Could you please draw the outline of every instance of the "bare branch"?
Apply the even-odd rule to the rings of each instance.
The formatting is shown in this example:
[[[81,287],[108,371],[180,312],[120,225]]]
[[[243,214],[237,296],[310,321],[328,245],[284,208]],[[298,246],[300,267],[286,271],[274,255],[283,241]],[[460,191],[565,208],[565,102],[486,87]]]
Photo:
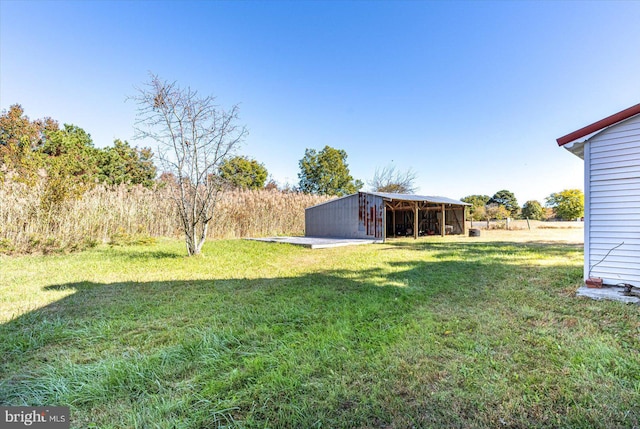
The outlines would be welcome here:
[[[225,159],[229,157],[242,142],[248,133],[245,127],[238,124],[238,106],[233,106],[228,112],[218,107],[213,96],[200,97],[197,92],[188,87],[180,89],[175,82],[162,81],[157,75],[150,74],[150,81],[137,90],[137,94],[129,98],[135,101],[138,107],[135,125],[136,138],[153,139],[158,145],[158,159],[164,172],[173,174],[176,179],[175,190],[176,201],[189,255],[199,253],[206,238],[208,223],[212,220],[219,193],[223,186],[218,174],[220,166]]]
[[[373,191],[380,192],[385,192],[409,194],[415,193],[416,189],[415,181],[417,177],[417,173],[410,168],[404,172],[396,170],[395,165],[390,164],[383,168],[376,168],[373,179],[369,183],[369,185]]]

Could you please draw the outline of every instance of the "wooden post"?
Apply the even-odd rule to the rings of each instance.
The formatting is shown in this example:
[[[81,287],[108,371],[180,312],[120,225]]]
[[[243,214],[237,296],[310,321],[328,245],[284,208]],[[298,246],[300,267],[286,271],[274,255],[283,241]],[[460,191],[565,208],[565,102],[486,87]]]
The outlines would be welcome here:
[[[446,205],[442,204],[441,209],[441,236],[444,237],[445,235],[446,218],[445,217],[445,206]]]
[[[418,235],[418,203],[416,200],[414,203],[414,239],[417,239]]]
[[[393,236],[395,237],[397,236],[396,227],[396,219],[395,208],[392,207],[392,213],[393,231]]]
[[[387,218],[387,212],[385,203],[383,201],[382,212],[382,219],[381,223],[382,225],[382,229],[381,234],[383,243],[384,242],[386,242],[387,234],[387,221],[386,216]]]
[[[467,236],[466,217],[466,210],[464,206],[462,208],[463,230],[463,236]],[[455,211],[455,208],[454,209]]]

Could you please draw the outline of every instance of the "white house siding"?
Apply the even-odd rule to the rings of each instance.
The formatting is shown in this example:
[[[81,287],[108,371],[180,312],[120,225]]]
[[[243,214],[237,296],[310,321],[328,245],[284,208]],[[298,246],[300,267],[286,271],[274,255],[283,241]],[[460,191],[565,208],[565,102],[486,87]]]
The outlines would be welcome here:
[[[590,138],[585,147],[585,277],[589,275],[602,277],[607,284],[630,283],[640,287],[640,114],[604,130]],[[613,251],[603,260],[606,254],[621,243],[625,243]]]

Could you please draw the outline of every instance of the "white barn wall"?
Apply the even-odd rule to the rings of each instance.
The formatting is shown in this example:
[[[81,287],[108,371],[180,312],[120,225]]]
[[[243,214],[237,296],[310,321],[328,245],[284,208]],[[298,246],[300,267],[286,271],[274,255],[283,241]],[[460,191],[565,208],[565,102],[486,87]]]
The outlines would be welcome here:
[[[605,284],[629,283],[640,287],[640,114],[629,119],[612,126],[590,138],[584,148],[585,172],[585,278],[589,275],[603,278]],[[608,257],[602,260],[609,251],[624,242],[624,244],[611,252]]]

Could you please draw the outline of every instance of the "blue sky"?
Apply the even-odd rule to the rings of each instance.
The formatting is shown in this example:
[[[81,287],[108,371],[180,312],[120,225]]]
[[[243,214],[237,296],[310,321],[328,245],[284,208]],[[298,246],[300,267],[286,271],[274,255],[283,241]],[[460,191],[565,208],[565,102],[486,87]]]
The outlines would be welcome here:
[[[240,152],[263,162],[276,182],[297,184],[298,163],[307,148],[320,149],[326,145],[346,150],[352,175],[367,183],[376,168],[391,164],[402,170],[413,168],[418,174],[419,193],[457,198],[472,194],[490,195],[504,188],[513,191],[521,204],[530,199],[544,200],[550,193],[583,186],[582,160],[556,146],[555,139],[590,123],[640,102],[640,2],[518,1],[483,2],[287,1],[240,2],[12,1],[0,0],[0,109],[19,102],[31,119],[47,116],[85,128],[99,148],[111,144],[116,137],[141,146],[146,142],[132,140],[136,105],[124,101],[153,74],[216,97],[222,107],[239,103],[241,119],[250,132]]]

